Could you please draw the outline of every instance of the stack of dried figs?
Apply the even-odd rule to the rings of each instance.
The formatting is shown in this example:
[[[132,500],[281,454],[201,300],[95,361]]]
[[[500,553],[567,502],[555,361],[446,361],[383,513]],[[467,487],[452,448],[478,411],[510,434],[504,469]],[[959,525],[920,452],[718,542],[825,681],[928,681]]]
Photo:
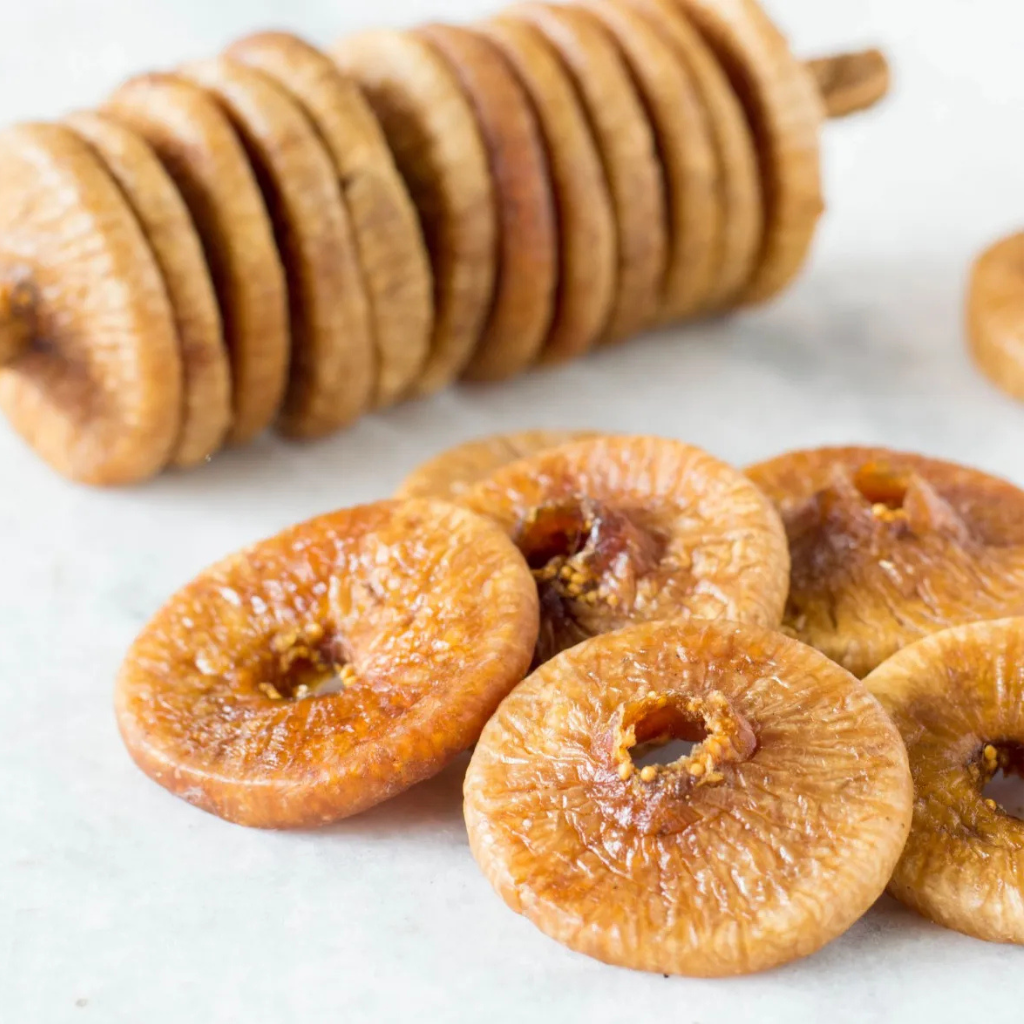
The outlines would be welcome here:
[[[444,454],[409,477],[396,499],[321,516],[220,562],[177,593],[139,635],[119,675],[115,701],[122,735],[138,766],[173,793],[231,821],[270,828],[314,827],[366,809],[436,772],[475,743],[464,787],[470,845],[483,872],[508,905],[565,945],[611,963],[666,973],[715,976],[758,971],[810,953],[848,929],[887,887],[896,897],[943,925],[987,939],[1024,943],[1024,825],[983,792],[995,774],[1024,772],[1024,492],[983,473],[927,458],[862,447],[792,453],[741,472],[686,444],[659,438],[535,433],[487,439]]]
[[[206,461],[225,444],[243,444],[272,424],[292,438],[315,438],[340,429],[362,414],[465,378],[490,381],[570,358],[652,326],[768,299],[786,286],[803,265],[822,207],[818,141],[821,120],[870,106],[888,89],[887,64],[876,51],[800,64],[754,0],[586,0],[566,7],[530,2],[467,30],[437,25],[410,32],[372,32],[339,42],[327,55],[289,35],[263,34],[239,41],[215,59],[129,81],[98,111],[73,115],[58,125],[21,125],[0,134],[0,404],[16,430],[61,474],[90,484],[124,484]]]

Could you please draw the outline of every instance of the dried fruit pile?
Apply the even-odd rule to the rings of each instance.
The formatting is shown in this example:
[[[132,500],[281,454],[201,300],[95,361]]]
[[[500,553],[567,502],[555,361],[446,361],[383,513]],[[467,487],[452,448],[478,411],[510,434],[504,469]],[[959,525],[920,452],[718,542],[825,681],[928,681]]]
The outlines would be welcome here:
[[[742,473],[687,444],[655,438],[538,431],[477,441],[443,454],[409,476],[398,499],[321,516],[222,561],[179,591],[140,634],[121,668],[115,699],[121,733],[138,766],[172,793],[234,822],[276,828],[317,826],[364,810],[433,774],[476,743],[463,788],[470,847],[502,899],[559,942],[610,963],[666,973],[718,976],[762,970],[813,952],[846,930],[885,890],[940,924],[988,939],[1024,943],[1024,824],[983,791],[996,774],[1024,774],[1024,492],[979,472],[914,455],[858,447],[791,453]]]
[[[216,59],[134,79],[118,89],[100,111],[0,132],[0,403],[17,432],[55,469],[74,480],[99,485],[125,484],[207,460],[224,445],[245,443],[273,423],[289,438],[315,438],[343,428],[363,413],[462,379],[493,380],[571,358],[649,327],[772,298],[801,270],[822,209],[819,138],[822,119],[869,107],[888,90],[887,64],[877,51],[801,63],[753,0],[585,0],[564,7],[530,1],[469,29],[436,25],[409,32],[371,32],[341,41],[326,54],[287,34],[262,34],[237,42]]]

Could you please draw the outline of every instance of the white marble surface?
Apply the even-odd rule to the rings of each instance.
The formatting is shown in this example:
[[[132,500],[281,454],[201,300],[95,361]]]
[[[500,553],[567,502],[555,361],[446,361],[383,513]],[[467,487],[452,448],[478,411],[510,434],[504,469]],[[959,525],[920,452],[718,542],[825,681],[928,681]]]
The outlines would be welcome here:
[[[301,450],[268,438],[197,473],[114,494],[76,489],[54,477],[0,427],[0,1018],[15,1024],[67,1021],[170,1022],[400,1021],[622,1020],[655,1013],[680,1022],[983,1020],[1019,1011],[1024,953],[945,933],[886,901],[820,955],[764,976],[723,983],[664,980],[605,967],[564,950],[504,908],[471,862],[460,814],[461,765],[382,808],[320,834],[265,834],[225,824],[169,797],[132,767],[118,739],[110,706],[112,678],[130,638],[172,589],[221,554],[309,514],[386,494],[410,467],[433,451],[483,431],[539,425],[583,425],[684,437],[740,464],[794,446],[853,440],[913,448],[978,464],[1024,483],[1024,412],[975,376],[961,342],[961,299],[967,262],[982,242],[1024,222],[1024,84],[1020,60],[1024,13],[1017,0],[773,0],[770,6],[803,52],[879,40],[892,51],[899,77],[895,98],[879,113],[828,129],[829,212],[809,271],[783,302],[725,323],[650,338],[566,369],[492,390],[460,391],[367,420],[345,436]],[[288,25],[323,40],[374,18],[389,22],[484,11],[485,0],[353,4],[327,0],[180,0],[5,3],[0,46],[0,121],[53,114],[96,98],[129,71],[211,51],[235,33],[264,24]]]

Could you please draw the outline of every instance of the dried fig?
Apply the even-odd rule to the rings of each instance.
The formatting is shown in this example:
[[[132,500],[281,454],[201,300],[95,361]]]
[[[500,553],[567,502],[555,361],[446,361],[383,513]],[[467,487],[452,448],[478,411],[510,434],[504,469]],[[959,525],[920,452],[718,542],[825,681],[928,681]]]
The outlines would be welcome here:
[[[537,655],[541,661],[586,638],[638,622],[674,617],[721,618],[773,627],[780,622],[787,590],[789,561],[782,524],[768,501],[741,473],[700,450],[681,442],[649,437],[599,437],[543,452],[504,467],[460,496],[460,503],[497,521],[515,539],[537,579],[541,601],[541,630]]]
[[[411,389],[427,357],[433,325],[433,281],[429,258],[415,208],[376,118],[356,85],[343,76],[327,56],[293,35],[269,31],[243,39],[228,47],[227,56],[267,74],[301,106],[324,142],[335,165],[359,255],[363,281],[370,304],[377,357],[377,373],[374,402],[379,408],[396,402]]]
[[[789,284],[804,265],[823,207],[819,136],[825,110],[813,75],[791,55],[787,42],[754,0],[676,0],[683,8],[714,51],[745,108],[758,145],[765,194],[767,221],[765,244],[758,267],[743,296],[749,302],[760,302],[777,294]]]
[[[154,150],[180,190],[199,233],[218,296],[231,363],[233,392],[233,420],[228,439],[238,445],[250,440],[273,422],[282,400],[287,379],[290,348],[287,287],[266,208],[252,168],[241,143],[223,111],[205,91],[177,76],[154,74],[138,77],[117,89],[104,111],[140,134]]]
[[[793,634],[862,677],[901,648],[926,635],[959,623],[1024,614],[1024,494],[1013,485],[975,470],[924,457],[881,449],[853,447],[794,452],[750,468],[746,473],[778,507],[787,529],[792,559],[792,583],[784,621]]]
[[[991,247],[979,257],[972,272],[968,302],[968,327],[970,347],[974,359],[987,378],[1003,391],[1017,399],[1024,400],[1024,232],[1002,240]]]
[[[434,498],[448,500],[456,497],[501,467],[528,456],[572,442],[598,436],[595,432],[579,431],[533,430],[517,433],[495,435],[474,440],[445,451],[417,467],[403,482],[395,496],[399,498]]]
[[[629,4],[648,19],[689,74],[697,95],[698,104],[709,128],[716,159],[716,190],[722,209],[722,219],[713,285],[707,297],[707,309],[718,309],[730,305],[745,286],[755,270],[764,234],[764,204],[755,143],[743,109],[715,57],[674,0],[629,0]]]
[[[448,66],[427,43],[413,34],[382,30],[354,35],[335,44],[330,55],[362,88],[379,120],[416,205],[433,262],[436,320],[431,350],[416,387],[416,394],[430,394],[454,381],[468,364],[481,334],[493,298],[497,255],[497,214],[485,146],[470,104]]]
[[[466,29],[434,24],[418,31],[450,66],[473,107],[487,149],[497,205],[499,234],[498,270],[494,300],[483,333],[463,376],[475,380],[497,380],[520,373],[536,360],[552,322],[558,269],[556,212],[546,153],[537,120],[525,91],[505,62],[496,56],[490,46]]]
[[[1024,858],[1024,823],[984,794],[984,788],[998,772],[1021,776],[1024,766],[1024,619],[1019,618],[956,627],[928,637],[906,648],[881,665],[865,681],[899,727],[908,749],[915,793],[911,833],[890,884],[891,894],[940,925],[986,940],[1024,944],[1024,889],[1020,871]]]
[[[370,310],[348,216],[332,160],[301,108],[270,77],[224,58],[195,63],[182,70],[182,75],[209,91],[221,105],[246,148],[263,191],[285,267],[290,297],[292,350],[290,380],[277,424],[283,433],[294,438],[322,437],[352,423],[370,405],[376,370]]]
[[[247,549],[204,572],[172,598],[139,635],[121,668],[116,691],[117,720],[129,751],[141,769],[174,794],[228,820],[252,826],[281,828],[318,826],[364,810],[430,776],[475,741],[484,722],[527,670],[537,630],[537,596],[530,574],[508,539],[492,524],[461,509],[435,502],[381,503],[324,515]]]
[[[465,778],[465,813],[472,852],[490,882],[508,905],[558,942],[608,963],[669,974],[720,976],[760,971],[812,953],[853,925],[882,892],[908,835],[913,792],[905,752],[897,730],[860,682],[815,651],[780,635],[736,624],[674,621],[645,624],[587,641],[546,664],[509,694],[484,729]],[[672,740],[694,741],[692,752],[666,764],[637,766],[634,757]]]
[[[152,150],[135,132],[100,114],[82,111],[66,119],[66,123],[90,145],[112,175],[138,219],[160,269],[173,310],[179,342],[184,391],[181,427],[169,461],[175,467],[189,467],[201,463],[219,450],[231,421],[231,392],[230,369],[216,297],[200,241],[180,193]]]
[[[74,481],[99,485],[128,484],[153,476],[166,464],[181,426],[182,372],[174,315],[157,261],[127,201],[97,157],[69,128],[55,125],[27,124],[0,132],[0,370],[0,404],[15,429],[53,469]]]
[[[613,208],[597,149],[572,80],[552,48],[536,28],[511,18],[497,18],[474,27],[496,50],[495,59],[505,59],[529,94],[544,137],[558,216],[560,267],[553,322],[540,356],[541,363],[558,363],[589,351],[606,330],[616,290],[616,228]]]
[[[699,102],[694,81],[663,36],[631,6],[611,0],[592,0],[586,4],[610,32],[627,63],[643,99],[656,135],[667,191],[669,218],[669,256],[660,320],[671,322],[690,316],[706,305],[715,283],[724,212],[716,186],[716,158],[710,128]]]
[[[616,218],[618,245],[617,291],[604,338],[607,342],[626,339],[645,329],[655,320],[660,304],[668,251],[665,186],[651,126],[626,64],[598,20],[586,10],[548,3],[530,2],[516,5],[507,13],[535,25],[551,44],[570,73],[589,120],[606,176]]]

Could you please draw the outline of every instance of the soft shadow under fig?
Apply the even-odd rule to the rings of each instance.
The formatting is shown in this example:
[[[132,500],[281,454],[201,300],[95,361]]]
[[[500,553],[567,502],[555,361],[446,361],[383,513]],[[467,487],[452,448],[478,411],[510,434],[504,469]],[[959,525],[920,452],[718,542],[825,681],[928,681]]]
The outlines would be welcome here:
[[[418,833],[451,830],[465,840],[462,810],[462,786],[469,759],[469,753],[460,756],[438,775],[421,783],[383,803],[321,831],[327,834],[358,836],[363,839],[370,838],[389,839]]]

